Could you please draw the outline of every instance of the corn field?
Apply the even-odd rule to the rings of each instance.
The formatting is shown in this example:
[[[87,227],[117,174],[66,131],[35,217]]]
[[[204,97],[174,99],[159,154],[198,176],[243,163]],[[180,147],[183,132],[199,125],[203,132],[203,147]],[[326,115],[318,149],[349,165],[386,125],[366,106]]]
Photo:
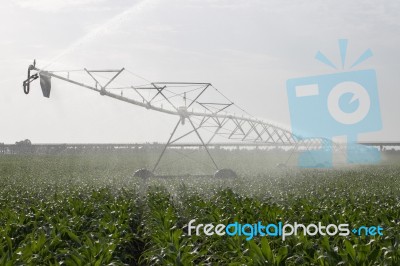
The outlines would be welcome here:
[[[386,165],[350,167],[339,169],[318,170],[280,169],[269,167],[254,170],[245,163],[239,165],[240,158],[235,161],[240,177],[236,179],[216,179],[208,177],[154,178],[146,181],[133,177],[133,171],[143,165],[143,156],[86,154],[82,155],[56,155],[52,156],[22,155],[0,156],[0,265],[400,265],[400,165],[395,160]],[[370,225],[381,225],[384,229],[384,236],[290,236],[284,241],[277,237],[255,237],[248,242],[245,236],[224,236],[188,235],[187,223],[194,218],[199,223],[230,223],[235,221],[252,224],[256,221],[314,223],[347,223],[351,226]]]

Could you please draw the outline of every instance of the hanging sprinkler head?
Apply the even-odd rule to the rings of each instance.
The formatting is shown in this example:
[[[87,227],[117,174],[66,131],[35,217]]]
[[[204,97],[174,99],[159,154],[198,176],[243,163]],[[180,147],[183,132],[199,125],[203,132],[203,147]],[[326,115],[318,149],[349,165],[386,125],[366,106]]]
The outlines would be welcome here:
[[[34,60],[33,64],[31,64],[28,68],[27,78],[23,83],[23,89],[25,94],[29,94],[30,90],[30,83],[40,77],[40,84],[42,91],[44,97],[48,98],[50,97],[51,85],[51,76],[45,71],[41,71],[37,73],[31,75],[31,71],[37,71],[36,64],[36,60]]]

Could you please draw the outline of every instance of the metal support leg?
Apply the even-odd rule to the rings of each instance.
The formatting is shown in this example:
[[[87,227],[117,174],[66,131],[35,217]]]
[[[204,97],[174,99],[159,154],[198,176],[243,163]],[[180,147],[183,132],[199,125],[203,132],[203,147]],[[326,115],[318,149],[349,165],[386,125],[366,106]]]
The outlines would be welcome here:
[[[206,144],[204,142],[197,130],[197,129],[191,120],[189,116],[188,119],[196,133],[202,144],[208,154],[214,165],[217,170],[219,170],[219,168],[211,155],[208,149]]]
[[[298,148],[299,148],[300,141],[297,141],[294,148],[287,159],[285,163],[285,165],[287,165],[292,156],[295,152],[298,152]]]
[[[166,150],[170,143],[172,138],[176,131],[181,121],[181,119],[179,119],[177,124],[176,125],[167,142],[155,165],[152,172],[154,173],[154,172],[159,164],[159,163],[161,160]]]

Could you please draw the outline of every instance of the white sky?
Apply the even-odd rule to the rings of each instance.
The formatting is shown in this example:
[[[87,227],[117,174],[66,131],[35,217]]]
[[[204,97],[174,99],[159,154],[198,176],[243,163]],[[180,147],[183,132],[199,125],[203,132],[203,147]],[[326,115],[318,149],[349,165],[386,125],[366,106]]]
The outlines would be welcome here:
[[[210,82],[236,103],[255,116],[290,125],[285,83],[290,78],[331,73],[336,72],[313,58],[319,49],[336,63],[340,62],[337,40],[341,38],[349,38],[348,59],[352,62],[369,47],[375,55],[356,69],[374,68],[377,72],[383,125],[382,131],[362,136],[364,140],[400,140],[400,129],[398,118],[400,111],[399,73],[400,65],[400,2],[395,0],[381,1],[364,0],[342,1],[289,1],[285,0],[265,1],[173,0],[169,1],[151,0],[144,1],[106,0],[23,0],[1,1],[0,11],[0,142],[10,143],[27,138],[36,143],[57,142],[125,142],[166,141],[176,119],[151,111],[103,97],[82,88],[69,86],[61,82],[55,83],[50,100],[43,98],[37,81],[33,86],[31,94],[27,96],[22,93],[22,82],[25,78],[28,65],[36,58],[39,66],[54,63],[47,68],[118,68],[125,67],[152,81],[185,81]]]

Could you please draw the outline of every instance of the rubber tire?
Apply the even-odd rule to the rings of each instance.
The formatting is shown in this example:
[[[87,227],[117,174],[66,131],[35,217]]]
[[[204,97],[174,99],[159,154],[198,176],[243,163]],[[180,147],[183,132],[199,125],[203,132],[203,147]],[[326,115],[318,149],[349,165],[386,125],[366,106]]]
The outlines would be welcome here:
[[[236,173],[236,172],[231,169],[224,168],[224,169],[217,170],[214,175],[214,178],[236,178],[238,177]]]

